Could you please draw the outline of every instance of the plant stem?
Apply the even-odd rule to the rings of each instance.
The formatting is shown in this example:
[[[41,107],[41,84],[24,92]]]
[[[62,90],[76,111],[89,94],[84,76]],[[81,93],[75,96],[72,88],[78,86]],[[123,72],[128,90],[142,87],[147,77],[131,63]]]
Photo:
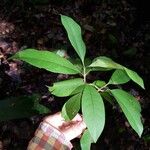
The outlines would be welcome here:
[[[83,69],[83,76],[85,84],[86,82],[86,77],[87,73],[86,75],[86,69],[84,64]]]
[[[106,86],[110,83],[105,84],[104,86],[100,88],[94,84],[93,83],[89,84],[93,86],[99,91],[97,92],[104,92],[103,88],[108,87]]]
[[[99,91],[104,91],[102,89],[108,86],[106,85],[109,85],[109,81],[108,83],[103,86],[104,87],[99,88],[98,92]]]
[[[83,67],[83,72],[82,76],[83,74],[83,79],[86,84],[86,74],[87,76],[86,72],[86,68],[84,62],[85,61],[82,61]]]
[[[94,86],[99,92],[100,88],[99,87],[92,83],[88,84]]]

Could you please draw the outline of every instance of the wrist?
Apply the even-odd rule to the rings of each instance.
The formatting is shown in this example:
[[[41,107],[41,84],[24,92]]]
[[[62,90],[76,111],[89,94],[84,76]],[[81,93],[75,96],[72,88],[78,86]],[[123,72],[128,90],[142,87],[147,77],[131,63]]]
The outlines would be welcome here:
[[[71,150],[73,146],[72,145],[70,141],[71,140],[68,140],[64,134],[62,133],[64,132],[62,132],[58,129],[49,123],[45,121],[44,121],[40,123],[39,129],[43,131],[43,133],[47,136],[52,137],[56,139],[61,143],[68,146]]]

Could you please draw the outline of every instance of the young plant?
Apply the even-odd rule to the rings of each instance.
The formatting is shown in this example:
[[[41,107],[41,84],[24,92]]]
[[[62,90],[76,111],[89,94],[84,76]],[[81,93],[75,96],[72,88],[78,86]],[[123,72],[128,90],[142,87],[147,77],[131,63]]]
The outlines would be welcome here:
[[[56,73],[66,74],[73,75],[79,74],[79,78],[75,78],[62,81],[54,83],[53,86],[49,87],[48,88],[51,93],[52,94],[59,97],[65,97],[70,96],[69,100],[65,103],[62,109],[62,116],[67,120],[73,119],[76,114],[81,110],[84,120],[87,126],[87,129],[82,136],[81,141],[81,149],[85,150],[91,149],[90,148],[91,143],[96,142],[100,136],[104,128],[105,122],[105,107],[103,101],[105,99],[112,103],[112,96],[114,98],[121,108],[123,112],[131,126],[136,132],[140,137],[143,131],[143,126],[141,120],[141,107],[139,103],[136,98],[127,92],[122,89],[118,88],[110,88],[116,86],[109,86],[112,85],[116,85],[123,84],[131,80],[136,83],[144,89],[144,84],[142,78],[135,72],[115,62],[111,59],[107,57],[103,56],[98,57],[94,59],[90,65],[86,65],[85,61],[86,47],[84,42],[82,38],[81,29],[79,25],[71,18],[63,15],[61,15],[61,21],[68,35],[71,44],[78,55],[80,59],[80,64],[74,64],[67,59],[62,57],[55,53],[47,51],[40,51],[33,49],[27,49],[19,52],[15,54],[12,58],[22,60],[36,67],[45,69],[51,72]],[[89,73],[93,71],[104,71],[115,70],[108,82],[102,81],[98,79],[92,83],[88,83],[86,80]]]

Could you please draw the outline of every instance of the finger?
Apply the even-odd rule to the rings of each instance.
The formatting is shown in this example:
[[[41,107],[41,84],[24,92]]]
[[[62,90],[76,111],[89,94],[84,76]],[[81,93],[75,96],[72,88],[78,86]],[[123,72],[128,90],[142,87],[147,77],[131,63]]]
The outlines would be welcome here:
[[[78,114],[71,120],[74,121],[82,121],[83,120],[80,114]]]
[[[60,112],[58,113],[57,113],[53,115],[47,117],[43,120],[57,128],[62,125],[65,121],[63,117],[62,117]]]
[[[71,127],[68,127],[63,130],[62,131],[62,132],[68,140],[72,140],[73,139],[80,136],[84,130],[85,130],[86,126],[84,122],[79,122],[75,124],[70,126]]]
[[[71,127],[72,126],[77,124],[81,121],[71,121],[69,122],[64,122],[59,128],[59,129],[64,130]]]

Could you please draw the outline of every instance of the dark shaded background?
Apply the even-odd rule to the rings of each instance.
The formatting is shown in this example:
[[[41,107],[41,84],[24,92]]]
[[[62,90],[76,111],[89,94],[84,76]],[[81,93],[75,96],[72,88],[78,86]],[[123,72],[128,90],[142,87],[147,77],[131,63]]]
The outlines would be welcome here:
[[[93,150],[104,149],[139,150],[148,150],[149,148],[150,137],[149,118],[149,107],[150,103],[149,96],[150,56],[149,47],[150,49],[150,17],[148,1],[136,0],[123,0],[117,1],[105,0],[101,1],[91,0],[73,1],[69,0],[45,1],[33,1],[29,0],[21,1],[16,1],[2,0],[0,4],[0,42],[1,54],[5,57],[1,58],[0,69],[0,99],[4,99],[8,97],[24,95],[30,95],[33,93],[41,93],[41,103],[49,107],[52,111],[52,113],[59,111],[65,100],[61,101],[51,95],[46,89],[45,85],[49,85],[58,80],[62,80],[68,78],[67,76],[52,74],[18,62],[7,61],[6,59],[21,49],[31,47],[39,49],[44,49],[52,51],[55,49],[66,49],[69,56],[76,57],[68,40],[61,24],[59,14],[64,14],[74,18],[82,27],[84,40],[87,46],[87,56],[92,59],[97,56],[102,55],[108,56],[120,63],[138,72],[144,79],[146,90],[141,90],[138,86],[133,83],[124,86],[125,89],[135,95],[142,105],[142,111],[144,127],[144,131],[141,140],[129,126],[122,113],[118,113],[119,109],[117,108],[112,108],[106,101],[106,125],[104,131],[97,144],[92,145]],[[4,122],[0,123],[1,128],[0,133],[0,139],[7,150],[18,149],[25,149],[28,142],[31,138],[42,116],[35,116],[35,117]],[[95,77],[100,77],[106,80],[110,77],[110,73],[104,73],[98,74],[94,73],[89,76],[89,80],[94,80]],[[78,140],[74,140],[75,149],[79,149]]]

